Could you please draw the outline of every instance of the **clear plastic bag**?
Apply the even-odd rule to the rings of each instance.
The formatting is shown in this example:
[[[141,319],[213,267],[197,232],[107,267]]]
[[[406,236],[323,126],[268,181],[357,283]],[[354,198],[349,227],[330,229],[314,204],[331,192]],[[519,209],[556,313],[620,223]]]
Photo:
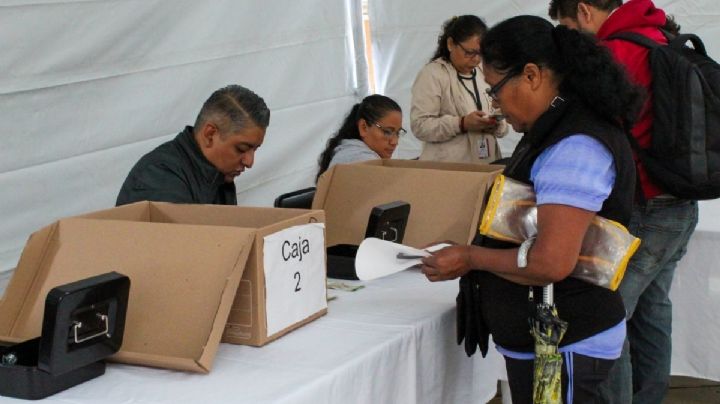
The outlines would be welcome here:
[[[629,233],[625,227],[619,223],[599,216],[595,216],[584,237],[578,261],[571,275],[572,276],[611,290],[616,290],[624,274],[629,260],[640,245],[640,240]],[[497,175],[491,194],[480,225],[480,233],[496,239],[518,243],[537,235],[537,209],[534,191],[530,186],[501,175]]]

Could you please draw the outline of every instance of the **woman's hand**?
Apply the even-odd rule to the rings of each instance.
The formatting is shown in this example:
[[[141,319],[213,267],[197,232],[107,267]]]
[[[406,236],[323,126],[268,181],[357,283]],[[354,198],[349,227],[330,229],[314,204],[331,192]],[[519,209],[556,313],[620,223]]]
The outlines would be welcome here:
[[[487,132],[496,130],[498,126],[498,122],[493,118],[489,117],[485,112],[481,111],[473,111],[464,117],[464,121],[463,121],[465,128],[469,131],[482,131]]]
[[[441,281],[455,279],[465,274],[471,269],[470,260],[470,246],[456,246],[458,245],[444,248],[434,253],[430,256],[422,259],[422,265],[421,270],[431,282]]]

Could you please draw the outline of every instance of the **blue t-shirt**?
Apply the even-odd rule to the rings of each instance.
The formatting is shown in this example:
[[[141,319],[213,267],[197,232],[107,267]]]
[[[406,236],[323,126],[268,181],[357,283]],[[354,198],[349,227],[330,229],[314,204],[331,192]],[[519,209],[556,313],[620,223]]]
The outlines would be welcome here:
[[[595,138],[582,134],[577,134],[568,137],[545,150],[536,160],[531,168],[530,180],[534,183],[537,205],[550,204],[560,204],[579,208],[595,212],[599,211],[612,190],[616,175],[614,159],[609,149]],[[620,355],[626,332],[625,320],[615,326],[592,336],[560,348],[560,352],[571,352],[602,359],[617,359]],[[516,352],[497,346],[498,351],[505,356],[517,359],[534,359],[534,353]]]
[[[536,160],[531,169],[530,179],[534,183],[537,205],[550,204],[562,204],[596,212],[600,210],[603,203],[609,195],[614,184],[616,172],[613,157],[609,150],[596,139],[586,135],[578,134],[566,138],[544,151]]]

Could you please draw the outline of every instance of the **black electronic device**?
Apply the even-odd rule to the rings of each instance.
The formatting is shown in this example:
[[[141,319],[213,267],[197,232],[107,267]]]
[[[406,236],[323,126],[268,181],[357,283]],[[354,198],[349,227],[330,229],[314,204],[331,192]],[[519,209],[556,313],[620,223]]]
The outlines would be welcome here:
[[[410,204],[403,201],[396,201],[376,206],[371,211],[366,229],[365,238],[372,237],[378,238],[399,243],[403,240],[410,213]],[[356,272],[354,263],[358,248],[358,245],[350,244],[339,244],[327,247],[327,271],[328,277],[340,279],[354,280],[358,279]]]
[[[401,243],[403,239],[409,216],[410,210],[410,206],[407,202],[401,201],[396,201],[374,207],[371,212],[366,230],[365,238],[372,237],[379,238],[385,240]]]
[[[25,399],[41,399],[101,375],[105,373],[105,364],[103,360],[117,352],[122,344],[131,279],[115,272],[111,272],[53,288],[46,297],[41,336],[15,345],[0,347],[0,395]]]

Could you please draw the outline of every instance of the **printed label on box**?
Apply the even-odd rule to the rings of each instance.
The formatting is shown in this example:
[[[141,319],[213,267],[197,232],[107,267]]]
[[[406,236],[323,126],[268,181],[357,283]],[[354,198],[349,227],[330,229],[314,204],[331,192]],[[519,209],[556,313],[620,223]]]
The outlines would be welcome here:
[[[267,331],[268,337],[310,316],[327,307],[326,294],[324,223],[312,223],[307,225],[294,226],[264,237],[264,264],[266,295]]]

